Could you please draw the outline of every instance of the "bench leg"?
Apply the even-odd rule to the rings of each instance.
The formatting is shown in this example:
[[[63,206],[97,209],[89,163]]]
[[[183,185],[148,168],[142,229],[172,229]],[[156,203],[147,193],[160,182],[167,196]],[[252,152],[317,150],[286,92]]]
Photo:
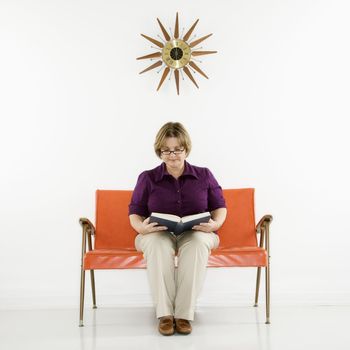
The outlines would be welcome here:
[[[257,307],[258,305],[259,292],[260,284],[261,271],[261,267],[259,267],[258,266],[257,271],[256,287],[255,300],[254,307]]]
[[[90,270],[90,275],[92,291],[93,305],[93,309],[96,309],[97,308],[96,301],[95,283],[94,272],[94,270]]]
[[[266,282],[265,280],[266,296],[266,324],[270,324],[270,253],[269,234],[269,225],[267,225],[266,228],[266,238],[265,242],[266,246],[268,260],[267,258],[267,265],[265,268],[265,276]]]
[[[270,324],[270,269],[269,262],[265,269],[265,273],[266,281],[265,285],[266,289],[266,324]]]
[[[81,275],[80,292],[80,314],[79,327],[83,327],[83,318],[84,304],[84,300],[85,282],[85,271],[82,266],[81,271]]]

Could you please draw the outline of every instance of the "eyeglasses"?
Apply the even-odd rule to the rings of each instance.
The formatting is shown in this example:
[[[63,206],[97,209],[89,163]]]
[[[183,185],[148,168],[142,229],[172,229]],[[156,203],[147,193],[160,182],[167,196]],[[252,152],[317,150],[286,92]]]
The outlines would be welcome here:
[[[183,153],[184,151],[184,149],[177,149],[173,151],[167,150],[161,151],[161,154],[164,155],[170,155],[172,153],[175,155],[179,155]]]

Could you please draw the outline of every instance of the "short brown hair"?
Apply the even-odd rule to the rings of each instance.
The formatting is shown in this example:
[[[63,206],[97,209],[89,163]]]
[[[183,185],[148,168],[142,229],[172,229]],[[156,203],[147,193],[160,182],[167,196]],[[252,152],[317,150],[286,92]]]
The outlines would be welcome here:
[[[188,133],[182,124],[178,122],[168,122],[161,127],[156,136],[154,147],[155,152],[159,158],[161,155],[161,149],[165,143],[165,139],[169,137],[174,137],[178,138],[181,147],[184,147],[187,155],[190,153],[192,145],[191,146],[191,141],[190,137]]]

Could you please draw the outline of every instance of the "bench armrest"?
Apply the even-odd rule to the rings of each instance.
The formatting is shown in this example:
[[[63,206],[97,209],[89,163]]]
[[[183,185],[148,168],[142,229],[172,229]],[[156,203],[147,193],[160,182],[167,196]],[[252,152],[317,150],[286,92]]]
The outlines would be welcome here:
[[[259,235],[261,232],[261,228],[264,227],[269,226],[273,219],[272,215],[264,215],[260,220],[256,226],[256,231]]]
[[[80,218],[79,221],[80,225],[84,228],[85,225],[86,227],[86,232],[90,235],[94,235],[95,233],[95,228],[94,226],[89,219],[85,218]]]
[[[86,240],[87,240],[89,252],[90,251],[92,250],[92,236],[95,235],[95,228],[94,226],[89,219],[85,218],[81,218],[80,217],[79,222],[82,227],[82,248],[81,263],[81,267],[83,270],[84,256],[86,252]]]

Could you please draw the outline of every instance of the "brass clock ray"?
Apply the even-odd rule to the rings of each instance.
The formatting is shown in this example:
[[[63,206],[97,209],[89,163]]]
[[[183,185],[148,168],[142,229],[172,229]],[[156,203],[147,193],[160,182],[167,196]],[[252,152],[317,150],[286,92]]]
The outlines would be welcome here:
[[[173,38],[168,32],[157,17],[157,21],[164,37],[164,43],[144,34],[140,35],[158,47],[152,47],[160,51],[154,52],[137,58],[137,60],[151,59],[149,60],[158,59],[157,61],[139,73],[141,74],[159,67],[162,67],[160,71],[164,68],[161,79],[158,84],[157,91],[158,91],[171,71],[174,71],[175,83],[178,96],[180,92],[180,85],[179,72],[181,69],[197,88],[199,87],[192,73],[198,73],[207,79],[209,79],[207,75],[200,69],[194,61],[197,60],[193,57],[217,53],[217,51],[200,51],[201,47],[196,49],[197,45],[213,35],[212,33],[204,36],[191,42],[190,38],[194,30],[198,23],[199,19],[197,19],[184,35],[185,36],[179,35],[179,17],[177,12],[176,15]],[[163,42],[163,39],[158,35],[158,36]],[[172,74],[170,74],[169,81],[170,79]]]

